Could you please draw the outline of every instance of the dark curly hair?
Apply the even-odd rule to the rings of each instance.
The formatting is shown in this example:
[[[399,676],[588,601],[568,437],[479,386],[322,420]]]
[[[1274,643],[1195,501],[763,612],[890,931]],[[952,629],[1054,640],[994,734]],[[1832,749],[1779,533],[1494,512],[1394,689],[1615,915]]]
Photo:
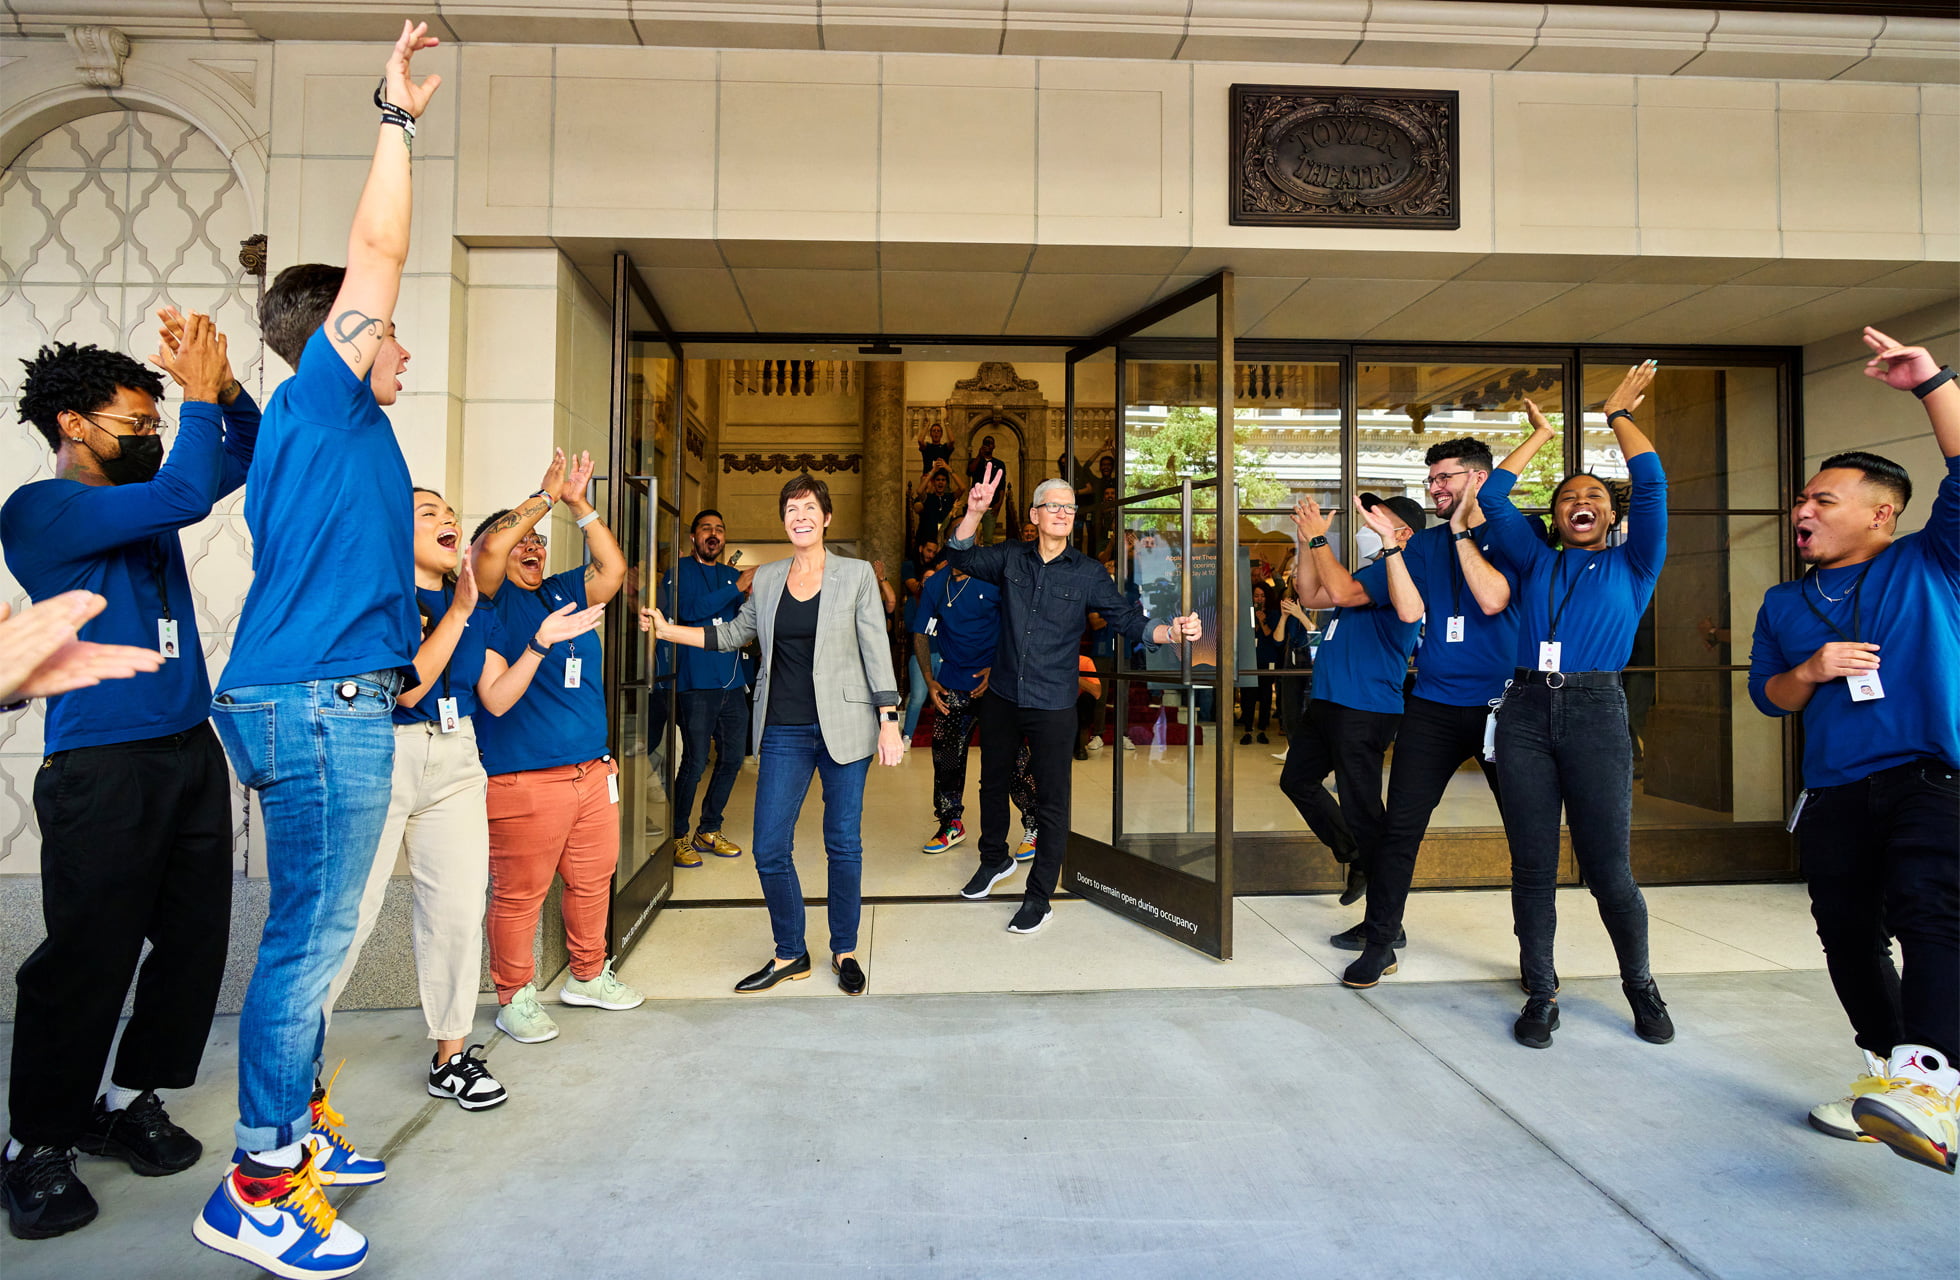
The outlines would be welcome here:
[[[58,414],[68,411],[84,414],[98,411],[115,399],[121,387],[145,392],[160,401],[164,398],[164,380],[160,375],[125,354],[90,345],[58,343],[41,347],[33,359],[21,361],[26,370],[19,397],[19,421],[32,424],[46,439],[50,448],[58,452],[63,438],[58,425]]]
[[[316,263],[296,265],[283,269],[266,290],[260,302],[259,315],[263,339],[268,346],[296,371],[307,342],[327,320],[345,277],[345,268]]]

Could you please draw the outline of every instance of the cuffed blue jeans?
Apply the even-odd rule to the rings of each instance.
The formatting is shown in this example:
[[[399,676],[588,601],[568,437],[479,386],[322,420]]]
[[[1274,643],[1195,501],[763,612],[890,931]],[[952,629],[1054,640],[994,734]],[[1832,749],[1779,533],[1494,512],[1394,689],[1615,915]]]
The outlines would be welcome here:
[[[841,764],[831,759],[817,724],[789,725],[767,724],[760,743],[754,826],[754,862],[769,911],[777,959],[794,960],[806,953],[804,899],[793,859],[794,830],[814,772],[821,782],[824,808],[823,828],[828,864],[828,919],[832,954],[856,950],[861,909],[861,819],[863,796],[871,756]]]
[[[400,680],[396,672],[378,672],[342,678],[228,689],[213,702],[213,722],[240,782],[259,792],[270,894],[268,913],[240,1021],[236,1144],[248,1153],[275,1149],[297,1141],[311,1127],[310,1099],[321,1062],[325,1030],[324,1001],[354,936],[362,893],[373,863],[390,802],[395,737],[391,717]]]

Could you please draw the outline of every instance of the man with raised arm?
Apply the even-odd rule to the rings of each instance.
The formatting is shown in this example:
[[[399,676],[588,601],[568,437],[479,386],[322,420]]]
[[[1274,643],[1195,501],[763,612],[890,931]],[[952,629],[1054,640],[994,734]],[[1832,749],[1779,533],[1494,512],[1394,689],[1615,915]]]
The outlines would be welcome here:
[[[341,1119],[318,1084],[327,993],[355,933],[359,904],[391,802],[395,696],[413,676],[421,632],[414,597],[412,484],[384,407],[395,402],[409,357],[391,323],[409,245],[413,128],[440,82],[410,79],[411,58],[437,43],[424,26],[404,23],[375,94],[380,118],[371,167],[354,215],[345,268],[312,263],[284,269],[261,298],[260,315],[265,343],[296,370],[266,405],[244,509],[254,542],[254,576],[212,714],[239,780],[260,792],[270,893],[268,915],[239,1025],[237,1166],[223,1178],[192,1227],[199,1242],[283,1276],[342,1276],[361,1266],[367,1239],[337,1217],[321,1188],[380,1182],[383,1162],[359,1155],[339,1130]]]
[[[1048,918],[1070,827],[1071,769],[1077,722],[1079,642],[1092,609],[1125,636],[1155,644],[1198,640],[1202,629],[1196,613],[1157,622],[1122,594],[1100,563],[1068,545],[1076,512],[1074,488],[1064,479],[1050,479],[1038,485],[1028,514],[1039,531],[1036,539],[975,547],[975,537],[1006,472],[996,461],[985,469],[968,489],[966,513],[945,546],[951,567],[1000,588],[1000,641],[981,704],[980,866],[961,892],[967,899],[983,899],[1018,866],[1006,847],[1009,793],[1022,743],[1028,746],[1036,800],[1036,830],[1042,833],[1021,906],[1007,927],[1011,933],[1035,933]]]
[[[1799,580],[1770,588],[1757,615],[1748,688],[1758,708],[1771,716],[1803,715],[1805,787],[1792,820],[1827,968],[1867,1064],[1850,1097],[1813,1108],[1809,1123],[1833,1137],[1879,1139],[1907,1158],[1953,1174],[1956,1166],[1956,1116],[1960,1116],[1960,726],[1960,384],[1926,352],[1866,327],[1867,375],[1921,398],[1947,468],[1923,530],[1897,537],[1897,519],[1911,497],[1911,480],[1899,464],[1873,453],[1851,452],[1828,457],[1791,509],[1797,553],[1808,568]],[[1904,974],[1893,965],[1888,935],[1898,939]]]

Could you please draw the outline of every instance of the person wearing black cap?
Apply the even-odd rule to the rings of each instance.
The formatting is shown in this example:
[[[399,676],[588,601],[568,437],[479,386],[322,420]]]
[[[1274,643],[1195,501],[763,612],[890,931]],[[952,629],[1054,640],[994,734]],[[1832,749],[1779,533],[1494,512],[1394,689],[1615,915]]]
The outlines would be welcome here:
[[[1299,734],[1291,738],[1279,785],[1315,834],[1348,869],[1341,905],[1349,905],[1361,897],[1384,832],[1381,768],[1402,716],[1408,658],[1416,640],[1417,623],[1402,621],[1391,604],[1386,559],[1400,555],[1409,539],[1427,523],[1422,509],[1410,499],[1363,494],[1356,501],[1363,510],[1380,506],[1392,514],[1391,529],[1375,562],[1352,575],[1340,564],[1326,538],[1330,519],[1311,497],[1298,501],[1292,515],[1302,544],[1295,563],[1295,584],[1301,605],[1308,609],[1336,608],[1314,662],[1315,684]],[[1339,803],[1328,793],[1323,782],[1331,772],[1337,780]]]

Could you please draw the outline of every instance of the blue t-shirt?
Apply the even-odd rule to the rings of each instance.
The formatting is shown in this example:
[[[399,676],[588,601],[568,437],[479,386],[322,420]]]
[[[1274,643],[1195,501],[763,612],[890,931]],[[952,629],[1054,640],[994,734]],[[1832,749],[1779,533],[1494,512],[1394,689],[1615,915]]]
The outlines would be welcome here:
[[[1398,715],[1404,710],[1404,690],[1409,656],[1414,646],[1419,624],[1402,622],[1391,604],[1337,608],[1314,658],[1315,681],[1313,697],[1354,709]],[[1387,567],[1379,561],[1352,575],[1374,601],[1389,601]]]
[[[1416,654],[1417,675],[1413,696],[1454,706],[1479,706],[1501,696],[1516,664],[1518,617],[1515,580],[1511,580],[1513,605],[1495,616],[1486,615],[1478,604],[1464,574],[1451,529],[1445,524],[1418,531],[1405,546],[1404,562],[1423,599],[1425,610],[1424,634]],[[1464,617],[1463,640],[1451,643],[1447,638],[1451,616]],[[1491,555],[1487,523],[1475,531],[1488,559]]]
[[[680,560],[677,566],[679,593],[674,597],[675,570],[663,579],[662,601],[673,599],[673,620],[681,625],[709,627],[730,619],[741,610],[746,595],[738,587],[739,570],[723,564],[704,565],[691,555]],[[736,689],[743,686],[742,650],[723,651],[669,645],[677,651],[679,690],[688,691]]]
[[[1514,667],[1537,670],[1540,642],[1554,639],[1561,645],[1560,668],[1563,672],[1620,671],[1628,664],[1637,627],[1646,610],[1665,559],[1667,535],[1666,477],[1658,455],[1652,451],[1634,456],[1627,464],[1633,484],[1625,542],[1594,551],[1557,551],[1546,545],[1509,499],[1518,476],[1499,467],[1480,489],[1479,501],[1487,518],[1479,544],[1495,550],[1495,562],[1513,578],[1513,613],[1519,615]],[[1555,636],[1551,618],[1559,616]]]
[[[525,694],[502,716],[483,714],[476,721],[478,743],[486,772],[491,776],[586,762],[609,754],[603,683],[603,650],[596,630],[550,646]],[[570,603],[586,608],[585,567],[581,566],[545,579],[537,591],[529,591],[507,581],[493,598],[496,621],[489,643],[508,663],[517,661],[547,615]],[[575,655],[581,661],[580,686],[574,690],[565,687],[566,660]]]
[[[948,690],[969,694],[979,684],[981,671],[993,667],[999,639],[1000,587],[970,576],[956,581],[953,570],[942,570],[921,586],[915,634],[928,634],[937,645],[942,660],[935,677]]]
[[[1803,712],[1804,740],[1803,781],[1809,787],[1837,786],[1921,757],[1933,757],[1960,769],[1960,458],[1950,458],[1924,530],[1902,537],[1868,563],[1813,572],[1812,580],[1779,584],[1767,591],[1756,622],[1748,689],[1758,708],[1772,717],[1790,714],[1767,699],[1766,681],[1801,664],[1826,642],[1854,639],[1877,644],[1883,698],[1854,703],[1845,678],[1817,687]]]
[[[443,672],[413,707],[397,705],[393,714],[394,723],[401,725],[440,721],[439,698],[454,697],[459,717],[473,717],[479,709],[475,687],[482,673],[485,652],[495,625],[496,615],[493,603],[479,598]],[[417,599],[439,625],[454,599],[454,588],[446,586],[439,589],[416,589]]]
[[[367,385],[341,358],[322,329],[309,338],[296,373],[276,389],[265,412],[243,508],[254,542],[253,575],[220,691],[401,669],[410,682],[421,631],[414,603],[413,501],[409,474],[392,428]]]
[[[243,393],[222,414],[215,404],[188,401],[180,407],[177,437],[156,477],[145,483],[100,486],[53,478],[20,487],[0,509],[0,538],[9,568],[33,600],[43,600],[70,590],[88,590],[104,596],[108,605],[78,632],[82,641],[156,649],[160,640],[158,622],[167,615],[177,623],[179,655],[154,672],[108,681],[47,699],[44,735],[46,752],[135,741],[183,732],[208,718],[211,692],[178,530],[205,518],[215,501],[241,486],[251,460],[259,417],[257,406]]]

